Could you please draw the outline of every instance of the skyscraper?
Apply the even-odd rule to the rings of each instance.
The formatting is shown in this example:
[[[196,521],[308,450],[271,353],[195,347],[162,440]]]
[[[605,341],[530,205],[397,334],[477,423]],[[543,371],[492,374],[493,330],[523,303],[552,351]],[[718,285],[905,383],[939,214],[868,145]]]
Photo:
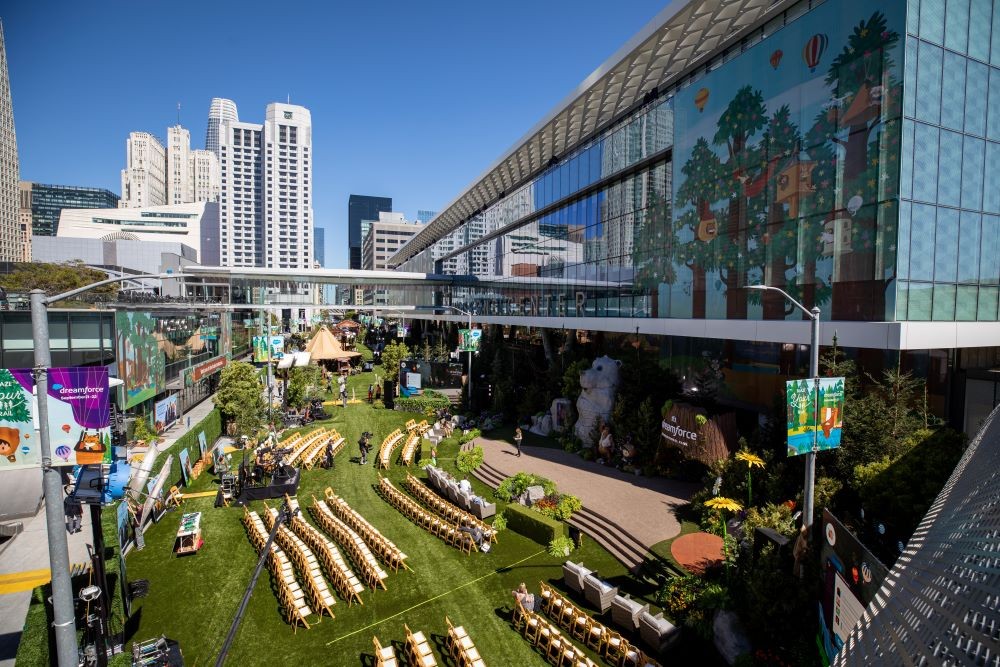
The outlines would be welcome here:
[[[2,24],[0,22],[0,261],[21,261],[24,256],[24,242],[19,219],[19,166],[9,78]]]
[[[372,221],[379,219],[379,212],[392,212],[392,199],[388,197],[383,197],[351,194],[349,198],[349,216],[348,221],[349,243],[349,269],[362,269],[362,246],[364,239],[362,235],[362,220]]]
[[[155,136],[147,132],[131,132],[126,143],[126,168],[121,171],[121,195],[120,206],[126,208],[161,206],[167,204],[166,167],[166,149]]]
[[[210,110],[206,132],[205,149],[218,155],[220,146],[220,126],[223,121],[238,122],[239,119],[236,104],[231,100],[223,98],[213,98],[210,105]]]
[[[321,268],[325,266],[325,229],[317,225],[314,229],[314,258]]]
[[[311,117],[308,109],[295,105],[273,103],[267,106],[264,125],[223,119],[219,126],[219,146],[221,181],[220,222],[221,263],[226,266],[262,266],[270,268],[311,268],[314,260],[313,251]]]
[[[174,204],[218,200],[220,187],[218,159],[215,152],[207,150],[192,150],[190,146],[190,131],[179,125],[168,128],[168,135],[166,155],[166,183],[167,203]]]

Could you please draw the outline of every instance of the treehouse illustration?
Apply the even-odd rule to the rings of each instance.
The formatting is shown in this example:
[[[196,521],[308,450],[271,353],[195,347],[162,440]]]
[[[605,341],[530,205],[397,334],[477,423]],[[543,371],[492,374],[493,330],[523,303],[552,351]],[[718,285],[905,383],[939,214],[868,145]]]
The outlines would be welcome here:
[[[839,254],[846,254],[851,252],[852,232],[852,227],[853,221],[849,218],[843,217],[841,218],[834,218],[825,222],[821,236],[822,246],[822,256],[827,257],[832,257],[839,247]]]
[[[779,204],[788,204],[788,215],[793,218],[798,217],[798,211],[800,198],[813,192],[815,187],[812,181],[812,171],[816,164],[812,161],[801,161],[792,164],[778,173],[775,201]]]
[[[707,243],[715,239],[718,235],[718,224],[715,215],[711,210],[708,202],[704,201],[699,202],[699,223],[696,232],[696,237],[701,241]]]

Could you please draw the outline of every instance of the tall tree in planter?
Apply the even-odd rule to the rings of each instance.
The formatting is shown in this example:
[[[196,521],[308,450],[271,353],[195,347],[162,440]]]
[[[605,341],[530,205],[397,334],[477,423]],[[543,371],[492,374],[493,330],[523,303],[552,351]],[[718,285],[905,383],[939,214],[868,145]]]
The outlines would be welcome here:
[[[263,423],[266,405],[263,395],[263,387],[258,370],[251,364],[244,362],[234,362],[227,365],[222,371],[218,390],[213,400],[228,422],[235,423],[238,435],[253,435]]]
[[[411,352],[408,346],[404,343],[396,341],[387,345],[383,350],[381,356],[382,364],[386,379],[394,382],[398,382],[400,368],[402,362],[411,358]]]

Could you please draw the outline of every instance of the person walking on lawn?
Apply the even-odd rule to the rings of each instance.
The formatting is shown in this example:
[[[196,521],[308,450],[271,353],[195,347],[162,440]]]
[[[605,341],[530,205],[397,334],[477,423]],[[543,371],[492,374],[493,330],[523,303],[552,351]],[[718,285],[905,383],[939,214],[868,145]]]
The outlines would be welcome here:
[[[514,434],[514,441],[516,446],[517,452],[516,456],[519,457],[521,456],[521,447],[523,436],[521,428],[517,427]]]

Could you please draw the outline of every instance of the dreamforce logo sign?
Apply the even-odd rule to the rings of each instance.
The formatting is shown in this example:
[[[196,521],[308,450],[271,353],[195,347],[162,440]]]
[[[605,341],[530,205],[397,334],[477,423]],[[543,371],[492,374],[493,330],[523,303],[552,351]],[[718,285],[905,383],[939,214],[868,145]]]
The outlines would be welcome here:
[[[683,428],[676,424],[664,420],[662,423],[662,434],[664,438],[680,446],[685,446],[697,441],[697,433]],[[676,420],[676,417],[671,417],[672,422]]]
[[[58,386],[58,393],[62,395],[97,394],[104,393],[105,389],[103,386],[95,386],[73,387],[73,388],[62,386]]]

